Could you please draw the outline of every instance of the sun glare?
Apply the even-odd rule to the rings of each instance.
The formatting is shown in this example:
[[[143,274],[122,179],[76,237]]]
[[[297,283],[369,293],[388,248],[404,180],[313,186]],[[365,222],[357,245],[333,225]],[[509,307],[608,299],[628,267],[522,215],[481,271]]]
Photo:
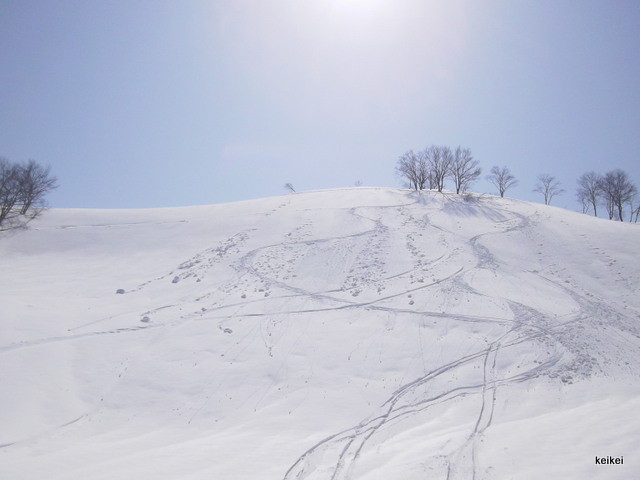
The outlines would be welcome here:
[[[336,15],[345,15],[349,16],[353,15],[358,16],[368,14],[374,14],[381,11],[386,6],[391,4],[389,0],[331,0],[327,3]]]

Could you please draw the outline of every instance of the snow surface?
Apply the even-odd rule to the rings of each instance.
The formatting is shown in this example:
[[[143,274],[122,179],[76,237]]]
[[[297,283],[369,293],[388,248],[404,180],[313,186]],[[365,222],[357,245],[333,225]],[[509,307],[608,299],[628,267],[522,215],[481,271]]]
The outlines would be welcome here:
[[[23,231],[0,232],[0,478],[5,479],[427,479],[640,479],[640,284],[639,227],[518,200],[376,188],[352,188],[304,193],[221,205],[170,209],[112,210],[51,209]],[[624,456],[624,465],[595,465],[595,456]]]

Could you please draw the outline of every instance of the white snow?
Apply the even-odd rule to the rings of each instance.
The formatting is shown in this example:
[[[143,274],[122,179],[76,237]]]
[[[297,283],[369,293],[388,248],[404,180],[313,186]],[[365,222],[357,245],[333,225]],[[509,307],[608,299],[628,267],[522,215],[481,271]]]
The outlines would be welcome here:
[[[0,478],[5,479],[353,479],[624,479],[640,477],[640,278],[640,227],[521,201],[485,196],[375,188],[356,188],[310,192],[214,206],[139,210],[51,209],[24,230],[0,233]],[[624,456],[623,465],[595,465],[595,456]]]

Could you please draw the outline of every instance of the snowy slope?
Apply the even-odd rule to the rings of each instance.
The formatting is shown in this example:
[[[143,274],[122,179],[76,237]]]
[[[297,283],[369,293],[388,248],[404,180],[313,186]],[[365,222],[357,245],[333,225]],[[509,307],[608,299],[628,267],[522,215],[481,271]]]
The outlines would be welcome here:
[[[0,234],[0,478],[15,479],[454,479],[557,478],[624,479],[640,477],[640,263],[638,226],[613,222],[542,205],[488,196],[467,196],[388,189],[362,188],[312,192],[229,204],[184,208],[115,211],[52,209],[25,230]],[[595,465],[595,456],[624,456],[623,465]]]

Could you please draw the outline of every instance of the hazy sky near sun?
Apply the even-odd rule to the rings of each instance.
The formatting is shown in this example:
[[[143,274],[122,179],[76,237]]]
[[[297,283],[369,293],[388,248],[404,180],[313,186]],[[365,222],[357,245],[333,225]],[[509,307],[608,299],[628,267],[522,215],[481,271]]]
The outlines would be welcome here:
[[[114,0],[110,1],[0,0],[0,155],[16,162],[31,159],[50,165],[61,186],[48,199],[56,207],[150,207],[216,203],[284,193],[286,181],[301,190],[349,186],[360,180],[364,186],[401,186],[394,170],[398,155],[433,144],[469,147],[487,173],[492,165],[507,165],[521,182],[509,196],[542,201],[532,190],[537,174],[550,173],[559,178],[567,192],[553,203],[575,209],[575,179],[584,171],[623,168],[640,185],[640,2],[633,0],[439,1],[431,0]],[[472,189],[493,194],[494,188],[482,180]]]

